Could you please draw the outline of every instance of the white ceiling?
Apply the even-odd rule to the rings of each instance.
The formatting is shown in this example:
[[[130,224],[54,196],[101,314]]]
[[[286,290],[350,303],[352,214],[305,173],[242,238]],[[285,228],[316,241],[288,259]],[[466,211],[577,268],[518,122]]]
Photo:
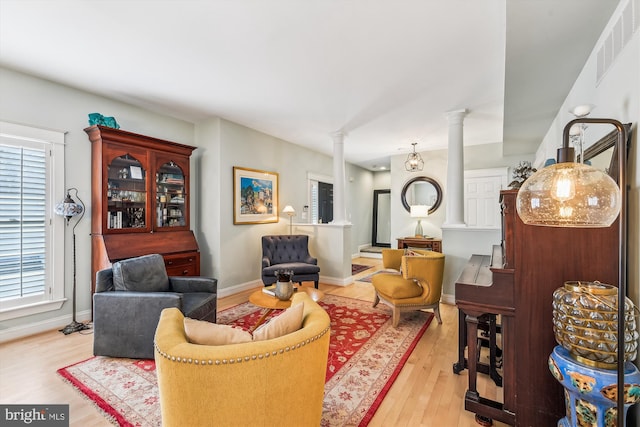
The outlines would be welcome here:
[[[194,122],[214,115],[330,155],[333,149],[332,132],[345,130],[345,159],[366,168],[389,164],[389,156],[409,152],[414,141],[418,151],[446,148],[448,128],[445,112],[465,108],[469,111],[464,124],[465,145],[503,142],[506,154],[531,153],[542,139],[619,0],[276,0],[102,1],[0,0],[0,65]],[[126,131],[127,117],[115,117]]]

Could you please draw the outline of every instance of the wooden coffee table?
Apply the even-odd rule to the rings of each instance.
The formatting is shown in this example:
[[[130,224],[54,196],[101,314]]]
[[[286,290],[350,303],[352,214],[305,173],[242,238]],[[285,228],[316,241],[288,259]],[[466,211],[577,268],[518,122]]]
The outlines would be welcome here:
[[[251,330],[252,332],[261,325],[273,310],[283,310],[289,308],[292,302],[291,299],[283,301],[274,296],[268,295],[260,289],[251,294],[249,297],[249,301],[253,304],[264,309],[265,309],[261,317]],[[310,296],[313,301],[319,301],[324,297],[324,293],[318,289],[311,287],[298,287],[296,292],[305,292]]]

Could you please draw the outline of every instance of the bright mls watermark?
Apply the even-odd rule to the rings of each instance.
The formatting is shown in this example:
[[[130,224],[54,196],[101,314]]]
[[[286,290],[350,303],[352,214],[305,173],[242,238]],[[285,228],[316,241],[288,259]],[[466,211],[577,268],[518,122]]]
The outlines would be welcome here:
[[[0,404],[0,425],[8,427],[21,426],[50,427],[69,427],[69,404],[36,405],[31,405],[27,404],[19,405],[8,405]]]

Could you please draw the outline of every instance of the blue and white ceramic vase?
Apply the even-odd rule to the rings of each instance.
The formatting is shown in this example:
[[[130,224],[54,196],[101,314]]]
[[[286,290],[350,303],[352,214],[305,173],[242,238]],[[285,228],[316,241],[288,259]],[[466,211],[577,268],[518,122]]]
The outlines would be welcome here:
[[[559,381],[564,388],[566,416],[558,421],[558,427],[574,427],[578,426],[591,427],[617,427],[617,371],[613,370],[591,367],[579,362],[562,346],[556,346],[548,360],[549,368],[554,377]],[[625,416],[629,408],[640,400],[640,371],[630,362],[625,362],[624,408]]]

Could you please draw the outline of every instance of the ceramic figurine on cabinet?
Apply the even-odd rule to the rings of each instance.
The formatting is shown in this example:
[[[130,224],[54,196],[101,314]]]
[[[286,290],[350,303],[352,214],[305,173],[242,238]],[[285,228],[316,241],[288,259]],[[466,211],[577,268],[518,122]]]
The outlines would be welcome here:
[[[91,113],[87,116],[89,116],[89,125],[100,125],[116,129],[120,128],[114,117],[106,117],[99,113]]]

